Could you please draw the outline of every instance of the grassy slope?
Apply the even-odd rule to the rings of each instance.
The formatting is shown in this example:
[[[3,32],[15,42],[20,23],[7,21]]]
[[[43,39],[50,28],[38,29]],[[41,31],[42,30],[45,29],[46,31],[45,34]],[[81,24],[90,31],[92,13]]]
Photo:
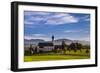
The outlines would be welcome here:
[[[56,60],[66,60],[79,59],[89,59],[90,57],[90,53],[87,54],[85,51],[87,50],[82,50],[82,52],[79,51],[75,52],[74,51],[68,52],[67,50],[66,55],[56,54],[54,54],[54,53],[50,55],[46,54],[42,54],[29,56],[24,56],[24,61],[26,62],[39,61],[43,61]]]

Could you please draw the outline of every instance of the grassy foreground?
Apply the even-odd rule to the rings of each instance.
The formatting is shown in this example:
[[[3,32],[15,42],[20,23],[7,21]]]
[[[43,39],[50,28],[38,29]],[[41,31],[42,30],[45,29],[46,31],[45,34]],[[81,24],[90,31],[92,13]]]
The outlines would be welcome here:
[[[29,56],[24,56],[24,62],[28,62],[37,61],[45,61],[58,60],[68,60],[81,59],[89,59],[90,57],[90,53],[86,53],[85,50],[82,50],[82,52],[79,51],[75,52],[74,51],[68,52],[67,50],[66,54],[60,54],[58,53],[54,54],[56,53],[48,54],[37,54]]]

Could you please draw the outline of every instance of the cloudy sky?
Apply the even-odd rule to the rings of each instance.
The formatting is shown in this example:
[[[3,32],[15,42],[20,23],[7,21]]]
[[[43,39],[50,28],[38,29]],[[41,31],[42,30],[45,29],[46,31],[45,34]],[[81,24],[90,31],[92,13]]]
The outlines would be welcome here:
[[[51,36],[54,35],[55,37],[55,39],[65,39],[80,40],[84,40],[89,41],[90,39],[90,14],[75,13],[71,13],[55,12],[45,12],[29,11],[24,11],[24,38],[27,39],[42,39],[46,41],[51,40]]]

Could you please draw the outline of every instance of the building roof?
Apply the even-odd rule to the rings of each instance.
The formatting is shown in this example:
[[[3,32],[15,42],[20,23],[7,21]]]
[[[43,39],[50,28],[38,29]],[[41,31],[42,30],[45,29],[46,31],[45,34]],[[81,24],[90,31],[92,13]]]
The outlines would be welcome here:
[[[38,43],[38,46],[53,46],[53,43],[51,42],[45,42],[41,43]]]

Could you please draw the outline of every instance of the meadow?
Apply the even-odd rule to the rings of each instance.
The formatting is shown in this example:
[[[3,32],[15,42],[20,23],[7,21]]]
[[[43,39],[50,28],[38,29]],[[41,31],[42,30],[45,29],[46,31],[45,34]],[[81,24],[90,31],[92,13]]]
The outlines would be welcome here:
[[[48,53],[44,53],[40,54],[41,53],[37,54],[36,54],[24,56],[24,62],[28,62],[39,61],[47,61],[60,60],[69,60],[82,59],[89,59],[90,57],[90,49],[88,53],[86,53],[86,50],[88,49],[82,49],[81,53],[79,50],[75,52],[73,50],[69,52],[70,51],[66,51],[65,54],[59,53],[54,53],[52,52]]]

